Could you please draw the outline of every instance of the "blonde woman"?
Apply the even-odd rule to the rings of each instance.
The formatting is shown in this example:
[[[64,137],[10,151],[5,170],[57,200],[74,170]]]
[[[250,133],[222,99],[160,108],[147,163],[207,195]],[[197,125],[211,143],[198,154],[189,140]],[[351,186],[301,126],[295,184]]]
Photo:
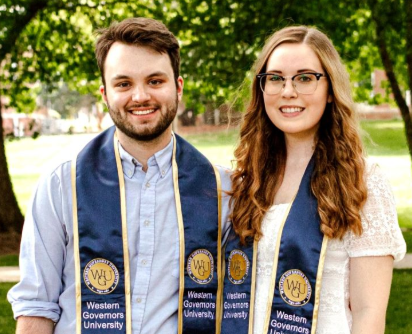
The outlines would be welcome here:
[[[297,26],[285,28],[273,34],[267,41],[253,68],[254,74],[251,95],[241,128],[240,141],[235,152],[237,167],[233,175],[232,203],[233,207],[232,220],[236,238],[233,234],[226,249],[226,270],[223,303],[222,333],[261,333],[374,334],[384,333],[386,312],[392,276],[393,262],[402,258],[406,250],[404,239],[398,225],[394,199],[388,183],[378,167],[366,161],[357,125],[348,75],[335,48],[327,36],[315,28]]]

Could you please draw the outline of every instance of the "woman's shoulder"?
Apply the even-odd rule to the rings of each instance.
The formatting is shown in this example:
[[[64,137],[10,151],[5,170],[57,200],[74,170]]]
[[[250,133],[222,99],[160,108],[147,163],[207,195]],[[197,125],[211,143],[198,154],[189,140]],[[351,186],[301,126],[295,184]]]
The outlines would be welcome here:
[[[406,248],[404,239],[398,223],[395,198],[389,181],[385,174],[376,162],[370,160],[366,160],[365,176],[367,188],[367,199],[361,213],[363,232],[361,236],[357,236],[350,232],[346,234],[344,240],[347,251],[351,257],[368,256],[377,256],[392,255],[396,260],[400,260],[404,255]]]
[[[365,159],[365,173],[364,175],[368,191],[367,198],[367,203],[374,199],[378,198],[385,199],[391,202],[391,204],[395,206],[395,200],[392,189],[391,185],[387,176],[381,168],[378,163],[370,159]]]

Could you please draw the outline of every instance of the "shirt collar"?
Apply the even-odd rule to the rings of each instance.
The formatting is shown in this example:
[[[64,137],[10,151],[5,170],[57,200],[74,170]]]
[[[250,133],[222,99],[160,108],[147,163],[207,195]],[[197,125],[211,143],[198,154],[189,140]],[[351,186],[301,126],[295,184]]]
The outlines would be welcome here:
[[[174,137],[171,135],[171,139],[168,145],[163,149],[155,153],[153,156],[148,159],[148,166],[158,166],[159,172],[161,178],[165,177],[165,176],[172,165],[173,143]],[[123,171],[124,175],[129,178],[132,178],[136,170],[137,169],[142,170],[142,164],[125,150],[118,141],[119,148],[119,152],[122,163]]]

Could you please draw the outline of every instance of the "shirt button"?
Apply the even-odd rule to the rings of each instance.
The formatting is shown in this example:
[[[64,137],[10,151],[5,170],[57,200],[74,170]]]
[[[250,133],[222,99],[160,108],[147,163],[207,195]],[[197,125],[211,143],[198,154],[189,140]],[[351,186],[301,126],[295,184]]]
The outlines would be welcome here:
[[[150,188],[150,183],[148,181],[146,184],[146,188]]]
[[[142,265],[146,265],[147,263],[147,261],[145,260],[143,260],[141,261]]]
[[[133,175],[132,170],[128,170],[127,173],[128,176],[131,177]]]
[[[146,220],[145,222],[144,220],[144,225],[147,226],[151,225],[150,224],[150,221]]]
[[[141,303],[142,301],[142,299],[141,298],[137,298],[136,301],[137,303]]]
[[[162,176],[166,175],[165,174],[165,170],[162,170],[161,173]]]

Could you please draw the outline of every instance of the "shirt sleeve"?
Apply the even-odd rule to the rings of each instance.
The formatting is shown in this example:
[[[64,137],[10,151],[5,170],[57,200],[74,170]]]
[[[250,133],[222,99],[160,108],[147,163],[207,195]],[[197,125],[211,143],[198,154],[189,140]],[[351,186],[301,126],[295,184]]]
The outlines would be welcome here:
[[[15,318],[22,316],[35,316],[48,318],[55,322],[59,320],[60,315],[59,298],[60,294],[63,289],[62,278],[63,267],[66,256],[67,235],[63,215],[63,209],[61,183],[58,171],[54,170],[51,174],[42,177],[33,195],[27,211],[23,229],[19,262],[21,278],[20,282],[11,289],[8,294],[8,299],[12,306]]]
[[[366,179],[367,185],[367,200],[361,213],[363,232],[362,236],[355,236],[352,232],[348,232],[344,238],[344,243],[350,257],[375,256],[381,256],[392,255],[395,261],[401,260],[404,256],[406,252],[406,244],[399,226],[397,216],[395,200],[389,182],[384,175],[378,166],[375,164],[367,167],[368,170]]]

